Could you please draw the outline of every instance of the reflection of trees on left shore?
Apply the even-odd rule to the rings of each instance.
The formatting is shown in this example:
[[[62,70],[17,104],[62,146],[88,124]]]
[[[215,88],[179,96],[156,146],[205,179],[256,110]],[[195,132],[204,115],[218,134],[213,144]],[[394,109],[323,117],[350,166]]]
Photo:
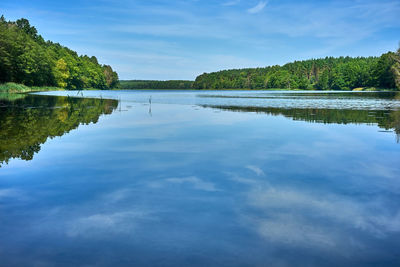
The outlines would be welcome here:
[[[40,151],[41,144],[45,143],[47,139],[63,135],[71,130],[75,129],[81,124],[97,123],[101,114],[111,114],[118,104],[117,100],[62,97],[50,96],[39,96],[29,95],[24,97],[6,98],[0,98],[0,165],[7,162],[12,158],[20,158],[26,160],[32,160],[34,154]]]

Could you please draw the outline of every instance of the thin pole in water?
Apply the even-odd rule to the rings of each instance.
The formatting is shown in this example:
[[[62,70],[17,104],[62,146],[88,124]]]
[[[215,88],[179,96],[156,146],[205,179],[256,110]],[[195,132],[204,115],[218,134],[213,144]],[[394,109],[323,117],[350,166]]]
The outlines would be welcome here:
[[[151,106],[152,102],[152,96],[150,96],[149,101],[149,115],[152,116]]]

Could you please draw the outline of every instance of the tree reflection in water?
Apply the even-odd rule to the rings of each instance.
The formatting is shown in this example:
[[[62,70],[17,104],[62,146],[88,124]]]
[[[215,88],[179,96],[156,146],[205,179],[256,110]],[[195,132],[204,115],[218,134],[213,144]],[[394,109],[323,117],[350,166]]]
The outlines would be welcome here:
[[[118,100],[104,99],[77,98],[58,96],[16,95],[2,95],[0,98],[0,166],[8,161],[12,158],[19,158],[25,160],[32,160],[35,153],[39,152],[42,144],[49,138],[63,135],[76,128],[81,124],[97,123],[101,114],[111,114],[118,104]]]
[[[400,139],[400,110],[362,110],[340,109],[326,109],[304,108],[295,108],[291,109],[285,108],[260,107],[250,106],[246,106],[202,105],[203,107],[238,112],[249,112],[262,113],[275,116],[280,115],[297,120],[305,121],[315,123],[323,123],[327,124],[331,123],[342,124],[375,124],[387,131],[392,130],[396,133],[397,143]]]

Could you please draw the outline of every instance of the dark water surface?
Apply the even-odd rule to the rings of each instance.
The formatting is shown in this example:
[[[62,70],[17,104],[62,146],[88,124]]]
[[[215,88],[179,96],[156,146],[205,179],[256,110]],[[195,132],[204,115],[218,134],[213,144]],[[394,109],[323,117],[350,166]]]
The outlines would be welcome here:
[[[393,93],[325,93],[242,91],[86,91],[82,94],[77,92],[58,92],[26,96],[0,95],[0,266],[234,266],[400,266],[400,106],[400,96]]]

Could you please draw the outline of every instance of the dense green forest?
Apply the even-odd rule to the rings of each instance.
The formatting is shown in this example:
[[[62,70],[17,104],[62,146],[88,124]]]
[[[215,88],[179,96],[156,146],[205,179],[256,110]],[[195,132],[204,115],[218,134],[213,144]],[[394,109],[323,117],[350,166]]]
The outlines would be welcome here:
[[[263,68],[251,68],[226,70],[210,73],[205,73],[197,77],[193,85],[194,89],[237,89],[241,88],[256,89],[265,89],[278,88],[282,89],[327,90],[348,90],[363,87],[370,87],[392,89],[400,89],[400,48],[396,53],[392,52],[385,53],[379,57],[359,57],[355,58],[347,57],[328,57],[321,59],[314,59],[301,61],[297,61],[280,66],[271,66]]]
[[[78,98],[56,96],[38,96],[32,95],[10,94],[4,95],[4,98],[0,93],[0,168],[3,163],[7,163],[12,158],[20,158],[24,160],[31,160],[35,153],[39,152],[41,144],[45,143],[48,138],[52,138],[57,136],[61,136],[82,124],[96,123],[102,114],[109,114],[118,107],[118,100],[104,99]]]
[[[38,33],[35,27],[31,26],[28,20],[23,18],[16,21],[8,21],[1,15],[0,22],[0,83],[12,82],[29,86],[52,86],[70,89],[95,88],[102,89],[108,89],[116,87],[118,83],[118,76],[109,65],[100,65],[96,57],[80,56],[74,51],[57,43],[46,41]]]
[[[170,80],[166,81],[150,80],[121,80],[119,85],[118,88],[123,89],[192,89],[193,83],[193,81],[181,80]]]

